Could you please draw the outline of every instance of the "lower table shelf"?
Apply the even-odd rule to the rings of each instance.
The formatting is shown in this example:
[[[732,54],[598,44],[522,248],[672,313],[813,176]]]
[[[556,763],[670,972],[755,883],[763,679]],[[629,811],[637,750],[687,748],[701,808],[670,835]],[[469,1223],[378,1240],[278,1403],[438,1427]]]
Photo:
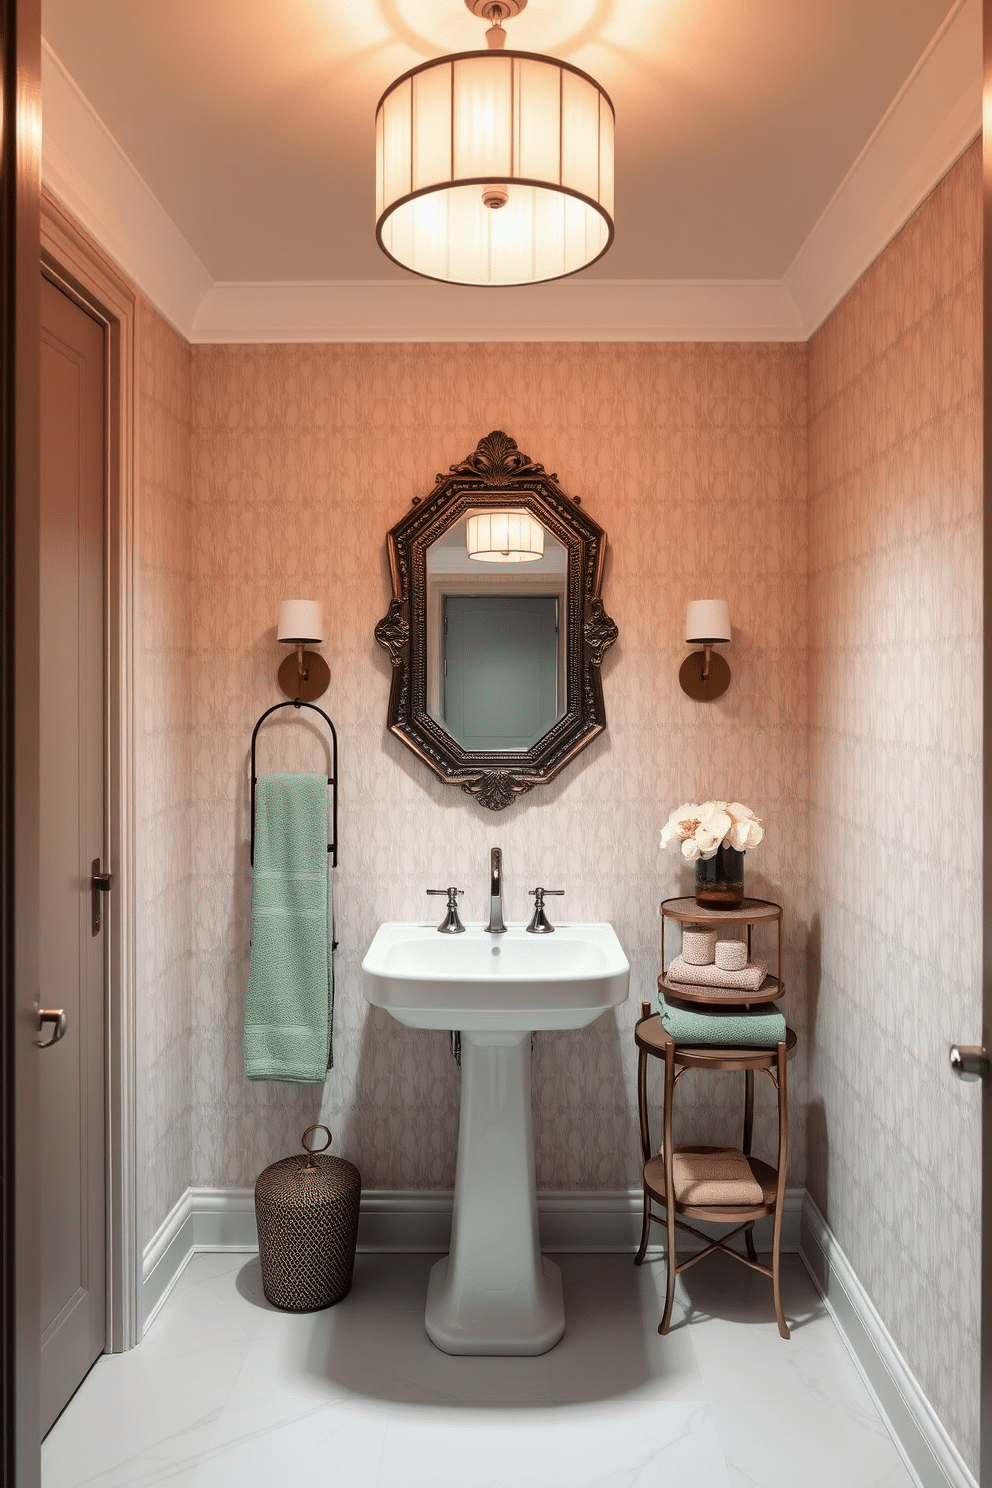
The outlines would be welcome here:
[[[652,1223],[665,1223],[667,1235],[667,1285],[665,1311],[658,1332],[666,1333],[670,1327],[676,1276],[717,1250],[772,1279],[774,1307],[780,1335],[790,1337],[780,1298],[780,1245],[789,1149],[787,1070],[798,1044],[794,1030],[786,1029],[786,1038],[772,1048],[761,1049],[677,1044],[645,1002],[634,1036],[639,1051],[638,1098],[642,1150],[644,1207],[641,1242],[635,1263],[640,1265],[646,1253]],[[719,1070],[743,1070],[745,1078],[742,1144],[735,1150],[695,1146],[676,1149],[673,1139],[674,1089],[690,1068]],[[679,1199],[673,1163],[678,1152],[698,1159],[692,1166],[702,1182],[710,1168],[729,1166],[739,1177],[743,1202],[694,1202]],[[754,1112],[754,1071],[764,1072],[776,1089],[778,1113],[778,1147],[775,1166],[751,1156]],[[650,1057],[664,1060],[663,1137],[660,1153],[653,1153],[647,1098],[647,1070]],[[755,1221],[768,1215],[773,1219],[771,1266],[758,1262],[752,1232]],[[676,1232],[680,1230],[704,1241],[704,1249],[679,1264],[676,1247]],[[714,1241],[687,1223],[686,1218],[733,1225],[731,1232]],[[747,1254],[730,1248],[730,1242],[743,1234]],[[653,1213],[654,1202],[664,1208],[664,1218]],[[754,1198],[754,1188],[760,1191],[760,1203]]]

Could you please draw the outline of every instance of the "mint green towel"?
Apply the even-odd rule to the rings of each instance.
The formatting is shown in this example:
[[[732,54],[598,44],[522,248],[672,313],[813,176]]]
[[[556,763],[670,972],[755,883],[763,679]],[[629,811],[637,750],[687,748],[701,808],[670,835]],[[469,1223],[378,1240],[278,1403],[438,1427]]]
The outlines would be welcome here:
[[[711,1004],[692,1004],[659,994],[659,1007],[662,1024],[675,1041],[682,1044],[721,1045],[732,1047],[773,1047],[786,1037],[785,1015],[773,1008],[766,1010],[748,1010],[737,1007],[722,1007]]]
[[[244,1036],[245,1075],[248,1079],[293,1083],[323,1083],[329,1064],[332,994],[331,971],[327,783],[325,775],[267,775],[257,779],[251,953]]]

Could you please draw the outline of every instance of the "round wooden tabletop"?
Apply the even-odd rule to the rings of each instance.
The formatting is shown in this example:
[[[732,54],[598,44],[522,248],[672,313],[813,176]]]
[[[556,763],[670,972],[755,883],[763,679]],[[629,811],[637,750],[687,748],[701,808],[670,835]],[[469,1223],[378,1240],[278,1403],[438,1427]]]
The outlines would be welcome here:
[[[781,906],[771,901],[746,898],[732,909],[713,909],[698,905],[694,897],[665,899],[660,905],[659,914],[682,922],[736,924],[752,924],[760,921],[781,919]]]

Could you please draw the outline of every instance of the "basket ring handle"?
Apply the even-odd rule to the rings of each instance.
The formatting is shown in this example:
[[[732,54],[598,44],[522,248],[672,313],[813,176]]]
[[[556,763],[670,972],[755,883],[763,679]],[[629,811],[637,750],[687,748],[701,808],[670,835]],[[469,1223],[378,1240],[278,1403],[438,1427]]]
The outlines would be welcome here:
[[[318,1123],[308,1127],[301,1138],[301,1144],[308,1156],[307,1168],[314,1168],[313,1155],[324,1152],[330,1147],[332,1140],[332,1133],[326,1125]],[[326,1142],[319,1148],[309,1145],[307,1139],[313,1132],[326,1132]]]

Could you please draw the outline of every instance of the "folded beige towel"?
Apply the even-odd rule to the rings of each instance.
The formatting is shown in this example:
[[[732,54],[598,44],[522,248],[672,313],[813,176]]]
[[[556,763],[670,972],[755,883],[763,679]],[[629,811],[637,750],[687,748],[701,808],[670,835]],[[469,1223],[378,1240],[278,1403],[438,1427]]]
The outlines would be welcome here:
[[[712,986],[734,988],[745,991],[758,991],[766,977],[767,967],[764,962],[754,961],[737,971],[723,970],[716,966],[694,966],[680,956],[672,961],[666,973],[667,981],[699,986]]]
[[[714,953],[714,963],[721,969],[727,971],[734,971],[744,969],[747,964],[747,945],[745,941],[737,939],[728,939],[716,941]]]
[[[761,1186],[754,1177],[747,1159],[741,1151],[733,1149],[703,1152],[678,1151],[673,1154],[673,1183],[677,1201],[693,1205],[755,1205],[761,1203],[763,1196]]]
[[[686,925],[683,930],[681,956],[687,963],[700,966],[713,964],[714,952],[717,941],[717,929]]]

